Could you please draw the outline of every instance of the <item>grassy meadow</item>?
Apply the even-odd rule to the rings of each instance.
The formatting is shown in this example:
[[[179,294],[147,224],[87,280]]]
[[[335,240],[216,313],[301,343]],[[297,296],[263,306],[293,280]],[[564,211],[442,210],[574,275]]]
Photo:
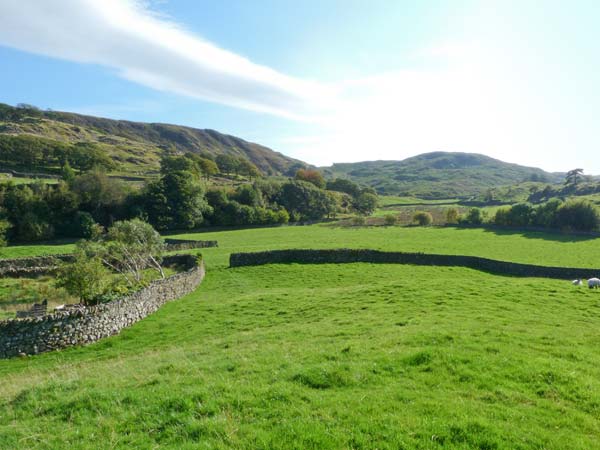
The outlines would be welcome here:
[[[182,234],[173,237],[219,240],[219,248],[202,249],[209,273],[198,291],[174,302],[118,335],[86,347],[0,362],[0,448],[164,448],[315,449],[328,448],[585,449],[600,448],[600,368],[597,349],[600,342],[600,292],[572,286],[568,281],[496,276],[464,268],[358,264],[336,265],[276,265],[228,269],[230,252],[285,248],[366,248],[476,255],[499,259],[547,265],[599,267],[600,240],[556,234],[488,231],[477,229],[382,227],[352,228],[318,225]],[[4,255],[35,254],[35,246],[3,248]],[[71,244],[39,247],[40,253],[69,251]]]

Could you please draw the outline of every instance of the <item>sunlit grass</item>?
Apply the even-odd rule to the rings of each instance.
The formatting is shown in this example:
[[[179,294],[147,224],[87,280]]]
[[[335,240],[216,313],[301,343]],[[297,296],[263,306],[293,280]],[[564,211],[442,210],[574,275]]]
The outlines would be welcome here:
[[[342,265],[278,265],[235,269],[213,268],[198,291],[181,300],[167,304],[161,310],[117,336],[87,347],[29,358],[0,362],[0,438],[4,448],[296,448],[509,448],[587,449],[599,447],[600,372],[596,351],[600,336],[600,294],[562,281],[499,277],[467,269],[359,264]]]

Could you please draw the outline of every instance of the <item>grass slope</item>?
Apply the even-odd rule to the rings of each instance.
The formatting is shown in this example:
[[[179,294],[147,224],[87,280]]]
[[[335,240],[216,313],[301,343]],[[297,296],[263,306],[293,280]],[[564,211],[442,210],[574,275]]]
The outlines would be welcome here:
[[[559,281],[497,277],[466,269],[353,264],[308,266],[268,266],[238,269],[213,268],[198,291],[171,304],[117,336],[90,346],[31,358],[0,361],[0,448],[6,448],[281,448],[375,448],[586,449],[599,448],[600,371],[596,351],[600,336],[600,294]]]
[[[348,178],[356,182],[367,184],[377,189],[379,193],[442,199],[474,196],[490,188],[528,181],[537,181],[558,182],[564,179],[564,175],[545,172],[540,169],[507,163],[479,154],[451,152],[433,152],[423,154],[400,161],[371,161],[355,163],[339,163],[322,169],[328,176]]]
[[[160,158],[165,149],[196,153],[227,154],[246,157],[267,175],[280,175],[296,164],[306,165],[301,162],[263,146],[212,130],[158,123],[147,123],[108,119],[66,112],[31,110],[28,116],[23,117],[23,110],[0,103],[0,133],[13,134],[30,134],[64,142],[96,142],[119,164],[120,173],[127,175],[144,175],[158,171]]]
[[[383,250],[482,256],[502,260],[551,266],[600,267],[600,239],[587,237],[553,233],[474,229],[402,227],[339,227],[323,225],[292,226],[178,234],[168,237],[203,240],[217,240],[220,247],[201,249],[210,267],[224,267],[228,265],[229,254],[233,252],[293,248],[367,248]],[[73,250],[73,243],[59,243],[55,244],[12,246],[0,249],[0,258],[20,257],[47,254],[67,253]]]

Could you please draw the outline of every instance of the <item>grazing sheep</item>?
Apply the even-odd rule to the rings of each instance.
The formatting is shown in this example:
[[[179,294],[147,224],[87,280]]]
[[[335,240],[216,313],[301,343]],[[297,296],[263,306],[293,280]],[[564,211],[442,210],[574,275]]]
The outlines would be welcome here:
[[[582,284],[582,280],[580,279],[575,279],[577,280],[573,280],[572,283],[575,286],[581,286]]]
[[[592,278],[588,280],[588,287],[591,289],[600,287],[600,279],[596,278]]]

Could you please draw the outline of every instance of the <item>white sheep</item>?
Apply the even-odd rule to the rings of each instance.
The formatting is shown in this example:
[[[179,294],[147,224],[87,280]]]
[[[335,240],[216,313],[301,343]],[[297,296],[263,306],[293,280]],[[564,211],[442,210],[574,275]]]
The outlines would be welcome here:
[[[572,281],[572,284],[575,286],[581,286],[582,284],[582,280],[580,279],[576,279]]]
[[[591,289],[600,287],[600,279],[596,278],[590,278],[592,279],[588,279],[587,284],[588,282],[588,287]]]

